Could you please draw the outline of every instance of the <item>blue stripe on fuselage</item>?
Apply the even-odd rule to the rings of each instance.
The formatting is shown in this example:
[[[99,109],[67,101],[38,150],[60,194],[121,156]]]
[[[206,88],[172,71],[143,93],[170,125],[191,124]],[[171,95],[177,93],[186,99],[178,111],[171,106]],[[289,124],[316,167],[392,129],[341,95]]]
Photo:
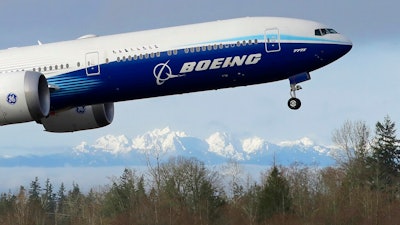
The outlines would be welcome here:
[[[165,52],[160,53],[160,57],[128,61],[112,62],[101,65],[101,74],[97,76],[87,76],[85,68],[50,78],[49,83],[57,85],[60,89],[51,93],[52,111],[68,107],[83,105],[88,105],[107,102],[111,102],[191,92],[263,83],[285,79],[297,73],[313,71],[335,60],[346,53],[349,49],[342,45],[329,44],[291,43],[281,43],[281,52],[266,53],[264,42],[245,46],[224,48],[215,50],[185,53],[183,49],[179,50],[177,55],[169,55]],[[262,53],[260,61],[253,65],[245,65],[215,69],[207,69],[203,71],[194,71],[178,77],[169,79],[159,86],[153,70],[159,64],[167,64],[172,74],[179,74],[184,63],[191,62],[199,62],[203,60],[210,60],[247,55]],[[294,53],[294,49],[307,49],[301,53]]]
[[[324,43],[324,44],[328,43],[333,44],[347,44],[346,42],[330,39],[320,37],[300,36],[285,34],[279,34],[279,42],[283,43],[292,42],[298,43],[298,42],[302,41],[313,42],[313,44],[319,44]],[[201,42],[183,46],[181,47],[189,47],[201,45],[201,46],[206,45],[212,45],[216,44],[218,45],[221,43],[231,43],[236,44],[237,42],[241,42],[240,43],[244,40],[252,40],[250,41],[256,40],[260,41],[261,40],[265,41],[265,34],[260,34],[262,35],[251,35],[232,38],[216,40],[208,42]]]

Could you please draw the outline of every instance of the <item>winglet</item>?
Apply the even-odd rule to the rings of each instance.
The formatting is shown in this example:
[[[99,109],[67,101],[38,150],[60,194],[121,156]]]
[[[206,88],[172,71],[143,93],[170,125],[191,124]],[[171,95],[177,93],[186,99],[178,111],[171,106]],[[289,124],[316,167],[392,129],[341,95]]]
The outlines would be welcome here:
[[[42,45],[42,42],[39,40],[37,41],[38,45]]]

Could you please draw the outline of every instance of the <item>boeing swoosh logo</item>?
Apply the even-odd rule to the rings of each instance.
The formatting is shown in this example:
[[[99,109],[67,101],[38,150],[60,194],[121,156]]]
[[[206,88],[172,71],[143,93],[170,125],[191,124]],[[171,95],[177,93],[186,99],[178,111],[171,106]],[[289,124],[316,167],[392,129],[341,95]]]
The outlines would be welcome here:
[[[169,60],[165,63],[160,63],[155,66],[153,70],[153,75],[155,76],[157,85],[162,85],[168,80],[174,78],[185,76],[185,74],[180,74],[176,75],[172,74],[172,72],[171,68],[168,64],[170,60]]]

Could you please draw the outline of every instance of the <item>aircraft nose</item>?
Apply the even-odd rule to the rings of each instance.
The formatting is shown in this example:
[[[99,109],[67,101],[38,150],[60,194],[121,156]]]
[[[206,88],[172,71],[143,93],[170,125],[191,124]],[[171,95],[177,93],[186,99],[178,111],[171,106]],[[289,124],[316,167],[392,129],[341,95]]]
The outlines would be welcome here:
[[[340,42],[345,54],[351,50],[353,46],[353,44],[351,40],[345,36],[344,35],[340,35],[338,41]]]
[[[343,45],[347,45],[349,46],[349,50],[352,48],[353,44],[351,40],[345,36],[343,35],[341,35],[341,40],[343,43]]]

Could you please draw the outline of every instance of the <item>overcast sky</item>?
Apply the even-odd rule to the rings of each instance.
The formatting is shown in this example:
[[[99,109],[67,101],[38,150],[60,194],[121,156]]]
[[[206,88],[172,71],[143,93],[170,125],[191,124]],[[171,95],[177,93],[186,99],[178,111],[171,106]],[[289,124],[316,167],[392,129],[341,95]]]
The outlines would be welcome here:
[[[181,0],[158,1],[154,0],[140,1],[136,0],[110,1],[101,0],[91,1],[72,0],[66,1],[44,0],[40,1],[2,0],[0,4],[0,48],[30,45],[35,45],[39,39],[43,43],[74,39],[85,34],[94,34],[103,35],[201,22],[247,16],[276,16],[302,18],[325,23],[351,39],[354,45],[351,52],[336,62],[311,73],[312,79],[302,84],[303,89],[297,93],[302,102],[302,108],[297,111],[288,110],[287,103],[289,96],[289,81],[284,81],[254,86],[125,102],[116,104],[114,122],[110,126],[100,129],[69,134],[54,134],[43,132],[42,126],[32,123],[0,127],[0,148],[19,146],[76,146],[82,141],[92,142],[105,134],[135,136],[147,131],[168,126],[174,130],[184,131],[189,135],[206,138],[216,131],[228,132],[241,137],[258,136],[271,141],[294,140],[307,136],[321,144],[331,144],[331,135],[333,130],[341,126],[345,120],[364,120],[373,128],[375,123],[388,115],[396,122],[400,122],[399,90],[400,78],[400,18],[398,14],[400,2],[392,0],[375,1],[347,0],[326,1],[314,0],[288,1],[248,0],[244,1],[212,0],[193,1]]]

